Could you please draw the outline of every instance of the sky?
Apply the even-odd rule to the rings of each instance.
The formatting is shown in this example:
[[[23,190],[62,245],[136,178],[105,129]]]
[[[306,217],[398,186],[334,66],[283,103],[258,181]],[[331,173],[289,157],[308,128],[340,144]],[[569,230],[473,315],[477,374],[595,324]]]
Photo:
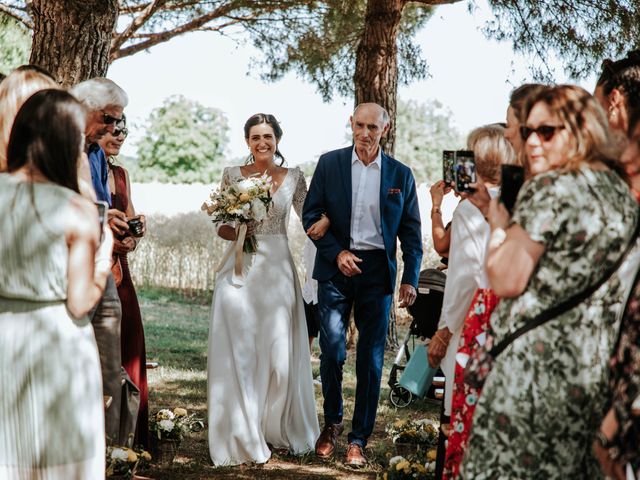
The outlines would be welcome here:
[[[192,33],[177,38],[144,52],[116,61],[107,74],[128,92],[131,101],[125,111],[130,122],[130,136],[123,150],[126,155],[136,155],[135,144],[142,134],[145,120],[153,109],[161,105],[165,98],[178,94],[223,111],[230,126],[228,154],[230,160],[245,157],[248,152],[242,129],[247,118],[258,112],[272,113],[278,118],[284,131],[280,147],[290,166],[314,160],[324,152],[347,145],[348,121],[353,106],[352,99],[336,97],[329,103],[323,103],[314,86],[291,74],[276,83],[265,83],[259,79],[258,60],[264,54],[249,45],[239,45],[232,40],[213,33]],[[455,124],[463,134],[480,125],[504,120],[509,94],[513,88],[526,81],[531,81],[526,59],[513,53],[511,44],[487,40],[479,29],[491,15],[485,0],[481,0],[476,11],[469,13],[466,2],[440,6],[415,39],[422,49],[429,68],[429,78],[399,88],[398,97],[403,100],[425,101],[437,99],[451,110]],[[558,84],[566,81],[560,64],[555,64]],[[593,89],[594,79],[590,78],[580,84],[589,90]]]

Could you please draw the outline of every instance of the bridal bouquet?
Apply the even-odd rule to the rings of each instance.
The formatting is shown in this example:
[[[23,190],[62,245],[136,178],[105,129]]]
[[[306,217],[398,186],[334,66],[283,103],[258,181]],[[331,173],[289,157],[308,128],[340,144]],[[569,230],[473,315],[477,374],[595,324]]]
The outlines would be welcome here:
[[[246,225],[250,222],[260,222],[266,218],[272,202],[271,195],[272,178],[266,174],[254,175],[247,178],[239,179],[220,189],[212,191],[209,199],[202,204],[201,209],[211,216],[213,222],[235,222],[237,235],[243,225],[246,233]],[[249,253],[256,253],[258,245],[255,237],[244,238],[243,251]]]

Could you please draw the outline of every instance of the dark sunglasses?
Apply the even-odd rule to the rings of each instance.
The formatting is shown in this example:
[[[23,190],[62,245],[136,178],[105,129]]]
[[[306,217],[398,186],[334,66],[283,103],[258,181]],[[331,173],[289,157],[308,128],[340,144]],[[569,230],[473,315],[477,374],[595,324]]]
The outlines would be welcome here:
[[[125,126],[124,128],[115,129],[112,136],[117,137],[121,135],[124,135],[125,139],[128,135],[128,130]]]
[[[555,134],[557,130],[561,130],[566,127],[563,126],[542,125],[536,128],[532,128],[525,126],[520,126],[520,135],[522,140],[526,142],[532,133],[536,133],[538,137],[547,142],[551,140]]]
[[[103,111],[103,123],[106,125],[110,125],[116,123],[122,122],[124,118],[120,118],[114,117],[108,114]]]

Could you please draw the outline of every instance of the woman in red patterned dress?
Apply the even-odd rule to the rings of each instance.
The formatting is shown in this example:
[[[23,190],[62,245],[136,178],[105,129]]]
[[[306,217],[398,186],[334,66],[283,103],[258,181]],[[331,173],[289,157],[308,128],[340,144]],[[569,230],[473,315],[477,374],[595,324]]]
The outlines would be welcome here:
[[[131,380],[138,388],[140,392],[140,403],[133,444],[149,447],[148,432],[148,393],[146,369],[146,357],[144,333],[140,309],[135,289],[130,275],[127,254],[135,249],[140,238],[145,233],[146,223],[143,215],[137,216],[130,197],[130,184],[127,169],[114,164],[114,158],[118,153],[128,133],[123,114],[123,122],[117,125],[113,134],[107,133],[100,142],[109,160],[109,185],[112,196],[112,207],[124,212],[129,220],[133,218],[139,218],[142,223],[141,235],[134,236],[135,231],[128,235],[114,240],[114,276],[118,285],[118,292],[122,306],[121,341],[121,352],[122,364]]]
[[[466,362],[479,346],[483,345],[488,333],[490,316],[498,303],[499,299],[490,288],[478,288],[471,303],[464,325],[457,354],[454,378],[455,383],[452,403],[451,428],[446,451],[443,479],[455,479],[465,451],[472,424],[472,420],[476,402],[480,396],[481,390],[470,387],[464,383],[463,373]],[[522,145],[519,131],[520,123],[518,119],[526,101],[527,96],[541,88],[540,84],[525,84],[512,92],[507,113],[507,123],[504,133],[504,137],[511,145],[518,155]],[[482,187],[478,194],[466,197],[480,209],[486,218],[490,199],[488,195],[482,196]],[[511,159],[506,159],[501,163],[511,163]]]

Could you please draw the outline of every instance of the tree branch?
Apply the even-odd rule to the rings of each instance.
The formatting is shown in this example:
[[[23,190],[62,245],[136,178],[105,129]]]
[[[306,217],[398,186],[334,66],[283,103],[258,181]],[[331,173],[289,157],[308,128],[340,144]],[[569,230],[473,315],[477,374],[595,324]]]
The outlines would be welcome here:
[[[129,25],[124,31],[115,35],[114,36],[111,43],[111,51],[116,51],[131,37],[133,33],[137,31],[158,9],[162,7],[167,0],[152,0],[146,7]]]
[[[28,28],[33,30],[33,22],[29,18],[19,14],[15,11],[20,9],[13,8],[2,4],[0,4],[0,12],[1,12],[14,19]]]
[[[233,9],[233,6],[227,5],[216,9],[209,13],[196,18],[182,25],[167,31],[151,35],[145,35],[148,39],[127,47],[116,50],[112,50],[110,54],[110,61],[112,62],[117,59],[129,56],[151,47],[167,41],[172,38],[181,34],[199,29],[203,27],[210,21],[217,18],[223,17]],[[122,43],[129,39],[124,39]]]

